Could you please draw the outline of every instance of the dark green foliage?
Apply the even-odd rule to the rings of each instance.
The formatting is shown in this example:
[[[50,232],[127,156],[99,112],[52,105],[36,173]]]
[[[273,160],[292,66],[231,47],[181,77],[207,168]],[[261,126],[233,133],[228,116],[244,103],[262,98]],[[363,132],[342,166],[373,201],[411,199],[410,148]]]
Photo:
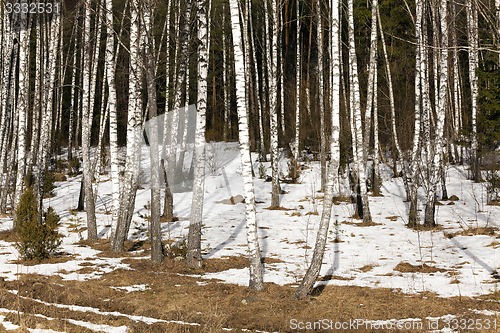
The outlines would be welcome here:
[[[79,174],[80,174],[80,170],[81,164],[80,159],[77,157],[72,157],[68,162],[68,174],[71,176],[75,176]]]
[[[54,172],[46,170],[44,174],[43,182],[44,198],[49,198],[54,196],[55,195],[53,191],[55,188],[54,181],[55,183],[55,176]]]
[[[62,235],[58,233],[58,230],[60,218],[50,206],[40,222],[40,218],[38,210],[37,198],[31,186],[27,187],[20,200],[17,210],[16,232],[17,238],[16,246],[22,258],[26,260],[39,260],[47,258],[57,250],[61,243]]]
[[[486,180],[487,184],[487,197],[488,203],[492,203],[496,202],[500,200],[500,175],[499,171],[491,170],[487,172]]]
[[[482,68],[478,70],[479,86],[479,92],[478,101],[479,107],[477,125],[478,123],[478,139],[481,151],[485,152],[493,150],[500,144],[500,69],[493,64],[489,64],[486,62]]]

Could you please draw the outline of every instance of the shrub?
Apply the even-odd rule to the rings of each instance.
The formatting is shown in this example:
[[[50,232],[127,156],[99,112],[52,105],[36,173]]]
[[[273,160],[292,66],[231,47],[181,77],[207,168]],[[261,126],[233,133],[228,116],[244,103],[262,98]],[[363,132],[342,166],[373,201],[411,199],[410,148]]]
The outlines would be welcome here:
[[[47,170],[45,170],[44,177],[44,182],[43,186],[44,190],[44,198],[49,198],[54,196],[55,195],[53,191],[55,188],[54,182],[56,181],[54,172]]]
[[[37,198],[32,188],[28,186],[22,195],[16,213],[16,230],[17,238],[16,247],[20,253],[21,257],[26,260],[30,260],[35,259],[39,260],[47,258],[57,250],[61,243],[62,235],[58,233],[60,218],[50,206],[40,222],[38,209]]]

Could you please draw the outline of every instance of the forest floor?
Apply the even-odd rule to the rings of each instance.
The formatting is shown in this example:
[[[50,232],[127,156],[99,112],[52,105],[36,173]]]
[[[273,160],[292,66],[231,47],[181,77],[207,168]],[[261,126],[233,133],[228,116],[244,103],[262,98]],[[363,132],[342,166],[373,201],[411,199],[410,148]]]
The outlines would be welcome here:
[[[255,179],[260,242],[265,270],[265,292],[255,293],[248,290],[244,204],[227,200],[243,194],[237,146],[233,145],[214,146],[208,165],[205,196],[203,240],[204,266],[201,270],[187,270],[182,259],[183,245],[189,222],[191,193],[185,189],[174,193],[176,221],[162,224],[168,258],[158,266],[149,261],[148,227],[149,201],[148,176],[143,174],[126,253],[118,255],[109,251],[111,185],[108,176],[101,176],[97,204],[100,241],[92,244],[86,241],[86,218],[84,212],[75,212],[81,179],[77,176],[56,184],[55,196],[46,200],[61,216],[61,232],[64,236],[60,252],[52,258],[42,262],[20,262],[11,228],[13,220],[8,216],[0,217],[0,332],[174,332],[387,332],[500,332],[500,206],[488,205],[485,184],[467,181],[465,166],[451,166],[447,171],[448,194],[452,200],[441,201],[436,210],[438,227],[431,230],[415,230],[405,227],[407,211],[401,179],[391,177],[389,169],[383,168],[383,197],[370,197],[373,224],[365,225],[355,218],[352,204],[339,196],[333,208],[331,230],[320,276],[314,295],[304,300],[294,299],[294,291],[310,263],[322,207],[322,194],[318,192],[320,185],[318,162],[304,162],[299,184],[282,184],[281,210],[269,210],[271,183]],[[286,160],[281,168],[286,175]],[[258,176],[258,162],[254,166]]]

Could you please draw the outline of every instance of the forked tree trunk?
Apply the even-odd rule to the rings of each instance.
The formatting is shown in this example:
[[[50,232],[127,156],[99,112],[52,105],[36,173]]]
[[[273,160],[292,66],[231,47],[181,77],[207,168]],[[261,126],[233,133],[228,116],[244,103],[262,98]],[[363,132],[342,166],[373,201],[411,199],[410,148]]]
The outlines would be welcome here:
[[[441,31],[439,65],[439,89],[438,104],[436,110],[437,117],[436,121],[433,157],[430,172],[430,184],[427,195],[427,201],[425,209],[424,225],[430,227],[436,226],[435,217],[435,206],[437,185],[439,181],[440,171],[443,167],[443,163],[442,159],[444,143],[444,125],[447,106],[448,78],[448,29],[447,0],[440,0],[440,25]]]
[[[124,243],[127,238],[134,208],[137,189],[137,178],[139,169],[140,147],[142,132],[142,118],[141,81],[142,65],[140,52],[141,42],[140,23],[138,10],[139,4],[139,0],[135,0],[130,2],[130,16],[131,20],[130,33],[129,91],[129,97],[127,123],[127,151],[126,162],[123,185],[121,193],[120,206],[117,228],[112,243],[112,250],[116,252],[122,252],[124,249]]]
[[[263,269],[261,261],[260,247],[258,237],[257,227],[255,198],[250,151],[250,146],[248,122],[245,95],[245,85],[247,74],[244,62],[244,49],[242,42],[241,31],[246,32],[245,15],[241,15],[243,22],[240,26],[240,18],[237,0],[230,0],[231,23],[233,36],[234,52],[236,75],[236,85],[237,105],[239,124],[239,135],[243,182],[244,186],[246,210],[245,215],[246,217],[248,252],[250,263],[250,278],[249,285],[250,289],[260,291],[264,289],[263,280]]]
[[[340,105],[340,73],[339,42],[339,5],[338,0],[331,0],[331,14],[330,18],[331,30],[331,44],[332,56],[331,60],[332,88],[331,96],[332,108],[332,131],[330,143],[331,158],[328,170],[328,181],[323,202],[324,205],[311,264],[295,294],[296,298],[303,298],[311,293],[319,275],[324,255],[325,248],[328,235],[333,200],[335,179],[338,175],[338,170],[340,158],[339,142],[338,139],[340,127],[339,111]]]
[[[352,89],[351,94],[351,106],[354,119],[353,120],[355,131],[355,135],[352,140],[355,141],[356,166],[355,166],[357,174],[359,190],[357,194],[362,206],[362,216],[360,216],[364,222],[371,222],[371,215],[369,205],[366,181],[366,160],[363,151],[364,146],[363,141],[363,131],[361,119],[361,112],[360,97],[357,62],[355,49],[354,28],[354,23],[353,0],[348,0],[349,42],[349,50],[350,74],[351,85]]]

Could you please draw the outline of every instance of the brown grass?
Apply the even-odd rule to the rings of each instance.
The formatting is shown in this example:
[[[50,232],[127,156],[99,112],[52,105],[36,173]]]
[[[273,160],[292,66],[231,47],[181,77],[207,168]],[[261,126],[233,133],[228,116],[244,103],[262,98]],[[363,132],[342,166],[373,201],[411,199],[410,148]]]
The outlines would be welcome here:
[[[493,227],[471,227],[458,232],[450,233],[446,233],[446,237],[448,238],[452,238],[456,236],[469,236],[482,235],[493,236],[497,235],[498,231],[498,229]]]
[[[500,248],[500,242],[498,241],[493,241],[493,242],[487,245],[487,247],[493,247],[495,249]]]
[[[233,332],[240,332],[244,329],[284,332],[291,332],[290,319],[313,321],[326,318],[334,320],[346,320],[359,318],[375,320],[436,317],[454,313],[461,318],[487,318],[471,312],[470,309],[500,311],[499,294],[476,299],[464,297],[458,298],[441,298],[430,295],[407,295],[388,289],[327,286],[316,296],[301,300],[294,299],[295,288],[266,283],[264,292],[256,293],[245,287],[219,283],[213,280],[205,280],[205,285],[198,285],[199,277],[184,275],[193,272],[185,268],[183,264],[169,260],[159,265],[155,265],[146,260],[126,259],[132,266],[132,270],[116,270],[97,280],[87,281],[64,281],[57,276],[22,275],[18,281],[4,282],[0,291],[0,307],[20,311],[20,315],[8,314],[6,320],[29,327],[47,328],[72,333],[89,331],[69,323],[67,319],[80,320],[93,323],[129,327],[129,332],[222,332],[224,328],[234,328]],[[196,323],[200,326],[192,326],[169,323],[158,323],[150,325],[118,315],[106,315],[101,312],[115,312],[166,320],[175,320]],[[201,275],[210,270],[232,267],[242,267],[246,259],[228,258],[216,260],[206,260],[206,270],[198,271]],[[61,304],[87,306],[100,309],[101,314],[64,309],[40,303],[35,300]],[[110,287],[145,284],[149,287],[147,291],[128,293]],[[326,276],[320,280],[347,280],[342,277]],[[55,320],[47,320],[33,315],[41,314]],[[20,296],[13,295],[6,290],[16,290]],[[369,332],[362,329],[356,332]]]
[[[269,210],[284,211],[289,211],[293,210],[292,208],[288,208],[280,206],[270,206],[263,209]]]
[[[409,263],[405,262],[400,262],[394,269],[394,270],[405,273],[430,273],[443,272],[447,272],[447,270],[438,268],[437,267],[433,267],[426,264],[425,263],[421,265],[413,265]]]
[[[377,223],[372,221],[368,222],[361,222],[357,223],[355,222],[343,221],[342,224],[351,225],[359,227],[363,227],[378,226],[382,225],[381,223]]]

